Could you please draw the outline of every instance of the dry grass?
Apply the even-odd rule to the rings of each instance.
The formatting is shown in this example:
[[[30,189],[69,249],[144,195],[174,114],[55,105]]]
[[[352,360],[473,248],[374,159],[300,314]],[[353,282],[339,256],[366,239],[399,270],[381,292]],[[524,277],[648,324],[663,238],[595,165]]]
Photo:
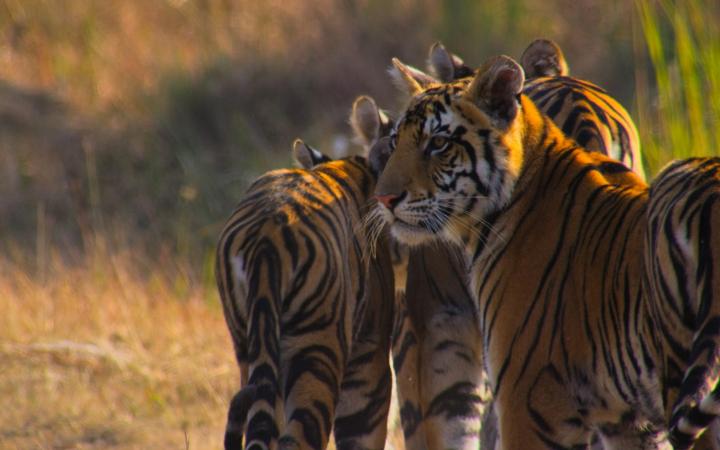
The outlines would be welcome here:
[[[214,288],[208,281],[199,280],[188,269],[169,260],[150,268],[149,258],[99,251],[79,266],[71,266],[57,258],[48,263],[45,272],[32,274],[6,261],[0,262],[0,393],[5,408],[0,409],[0,449],[221,449],[227,406],[239,380],[231,343]],[[388,443],[390,449],[403,448],[399,421],[395,412]]]
[[[135,259],[127,255],[114,257],[95,257],[79,267],[69,267],[56,260],[43,283],[5,262],[0,268],[0,307],[3,311],[0,326],[0,394],[5,407],[0,410],[0,448],[36,449],[55,448],[156,448],[189,449],[221,448],[226,406],[238,380],[230,342],[218,302],[178,267],[166,268],[162,274],[145,275]]]

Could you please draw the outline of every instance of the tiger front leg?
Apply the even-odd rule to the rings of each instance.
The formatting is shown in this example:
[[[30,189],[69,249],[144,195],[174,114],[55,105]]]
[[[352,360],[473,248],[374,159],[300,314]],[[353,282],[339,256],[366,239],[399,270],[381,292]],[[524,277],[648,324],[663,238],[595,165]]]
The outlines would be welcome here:
[[[480,441],[480,427],[484,410],[490,399],[490,393],[486,386],[481,354],[478,349],[480,340],[479,334],[471,315],[465,316],[444,312],[435,314],[429,323],[420,349],[422,365],[421,370],[424,422],[429,449],[477,449]]]
[[[411,251],[408,267],[407,299],[408,317],[417,338],[416,377],[419,384],[420,410],[422,414],[422,429],[428,449],[477,449],[479,445],[481,418],[490,396],[486,385],[480,334],[475,303],[467,288],[466,267],[465,261],[453,247],[422,246]]]

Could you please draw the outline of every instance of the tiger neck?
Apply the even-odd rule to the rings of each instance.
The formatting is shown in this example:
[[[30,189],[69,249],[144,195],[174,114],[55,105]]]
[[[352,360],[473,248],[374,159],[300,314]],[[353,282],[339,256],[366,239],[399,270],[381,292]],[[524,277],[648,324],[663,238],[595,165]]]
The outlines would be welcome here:
[[[532,208],[532,205],[523,204],[519,199],[523,197],[520,193],[539,188],[544,178],[548,176],[542,169],[547,166],[548,159],[561,159],[572,149],[577,147],[574,141],[566,137],[562,131],[558,129],[552,120],[539,111],[533,102],[523,94],[521,98],[522,123],[521,130],[520,147],[517,151],[521,153],[518,174],[508,203],[505,207],[489,214],[476,224],[474,232],[466,232],[463,238],[467,251],[472,255],[471,262],[476,261],[484,252],[495,253],[495,248],[502,245],[513,231],[514,227],[509,219],[518,210]],[[502,230],[498,228],[498,224],[502,224]]]
[[[497,252],[512,235],[519,219],[529,214],[539,214],[543,217],[548,217],[546,209],[550,203],[559,201],[572,189],[574,202],[584,202],[601,186],[621,186],[628,191],[624,196],[629,198],[646,195],[647,186],[643,180],[620,163],[601,154],[588,152],[563,133],[550,118],[544,115],[529,98],[523,95],[521,99],[521,126],[518,153],[522,154],[517,176],[508,203],[502,208],[486,216],[476,224],[474,232],[466,234],[464,241],[467,250],[475,261],[488,250],[491,254]]]

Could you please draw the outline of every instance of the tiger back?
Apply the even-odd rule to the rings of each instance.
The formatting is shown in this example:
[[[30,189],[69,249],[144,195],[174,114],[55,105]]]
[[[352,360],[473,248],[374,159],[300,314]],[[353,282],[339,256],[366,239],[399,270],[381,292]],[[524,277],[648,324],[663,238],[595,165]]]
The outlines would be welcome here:
[[[253,449],[325,449],[333,429],[337,449],[365,448],[384,449],[391,383],[388,355],[393,303],[393,278],[387,249],[381,241],[374,256],[370,254],[361,220],[377,177],[363,157],[354,157],[332,161],[298,141],[294,150],[298,160],[312,168],[272,170],[255,181],[226,224],[217,247],[217,280],[224,311],[240,368],[242,388],[234,397],[229,408],[225,444],[228,449],[244,448]]]

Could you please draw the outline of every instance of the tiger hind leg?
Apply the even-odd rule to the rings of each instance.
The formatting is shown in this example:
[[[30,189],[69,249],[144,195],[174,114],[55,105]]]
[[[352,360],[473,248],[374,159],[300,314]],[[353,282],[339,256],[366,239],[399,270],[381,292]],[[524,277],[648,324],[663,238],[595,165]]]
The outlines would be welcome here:
[[[422,418],[419,370],[420,365],[419,352],[419,339],[418,334],[408,313],[404,291],[396,294],[395,307],[395,320],[392,338],[392,361],[396,379],[397,395],[402,429],[406,449],[423,450],[428,450],[422,425]]]
[[[336,333],[337,323],[314,332],[302,334],[303,346],[296,342],[294,348],[289,345],[282,347],[284,375],[283,379],[284,393],[284,429],[279,440],[279,450],[306,450],[325,449],[328,444],[340,390],[340,386],[345,359],[341,356],[347,353],[347,349],[343,349]]]
[[[389,256],[384,252],[378,254],[369,268],[368,291],[366,298],[366,309],[354,337],[350,359],[345,369],[334,424],[335,445],[338,450],[354,450],[358,449],[381,450],[385,448],[388,415],[392,391],[392,380],[389,357],[394,305],[394,287]]]
[[[671,340],[684,346],[685,352],[672,352],[677,345],[667,345],[669,358],[675,360],[676,365],[685,367],[669,422],[669,437],[676,449],[689,449],[720,412],[720,299],[720,158],[693,158],[671,163],[658,176],[651,186],[649,198],[646,264],[648,268],[646,279],[655,310],[655,319],[666,330],[671,330]]]
[[[257,386],[246,386],[237,392],[231,401],[228,413],[227,422],[224,440],[224,446],[225,450],[242,450],[243,446],[243,436],[245,424],[250,407],[257,397]]]
[[[276,303],[267,297],[259,297],[250,307],[248,329],[248,377],[245,389],[251,387],[252,391],[252,402],[247,417],[245,439],[245,448],[249,450],[274,450],[277,446],[277,439],[281,431],[282,403],[280,399],[280,342],[279,319]],[[238,399],[239,404],[245,399]],[[237,412],[232,410],[232,405],[230,413]]]
[[[357,342],[344,377],[334,423],[334,436],[337,450],[381,450],[385,447],[388,413],[390,405],[392,379],[389,364],[387,341],[383,347],[376,342]]]

